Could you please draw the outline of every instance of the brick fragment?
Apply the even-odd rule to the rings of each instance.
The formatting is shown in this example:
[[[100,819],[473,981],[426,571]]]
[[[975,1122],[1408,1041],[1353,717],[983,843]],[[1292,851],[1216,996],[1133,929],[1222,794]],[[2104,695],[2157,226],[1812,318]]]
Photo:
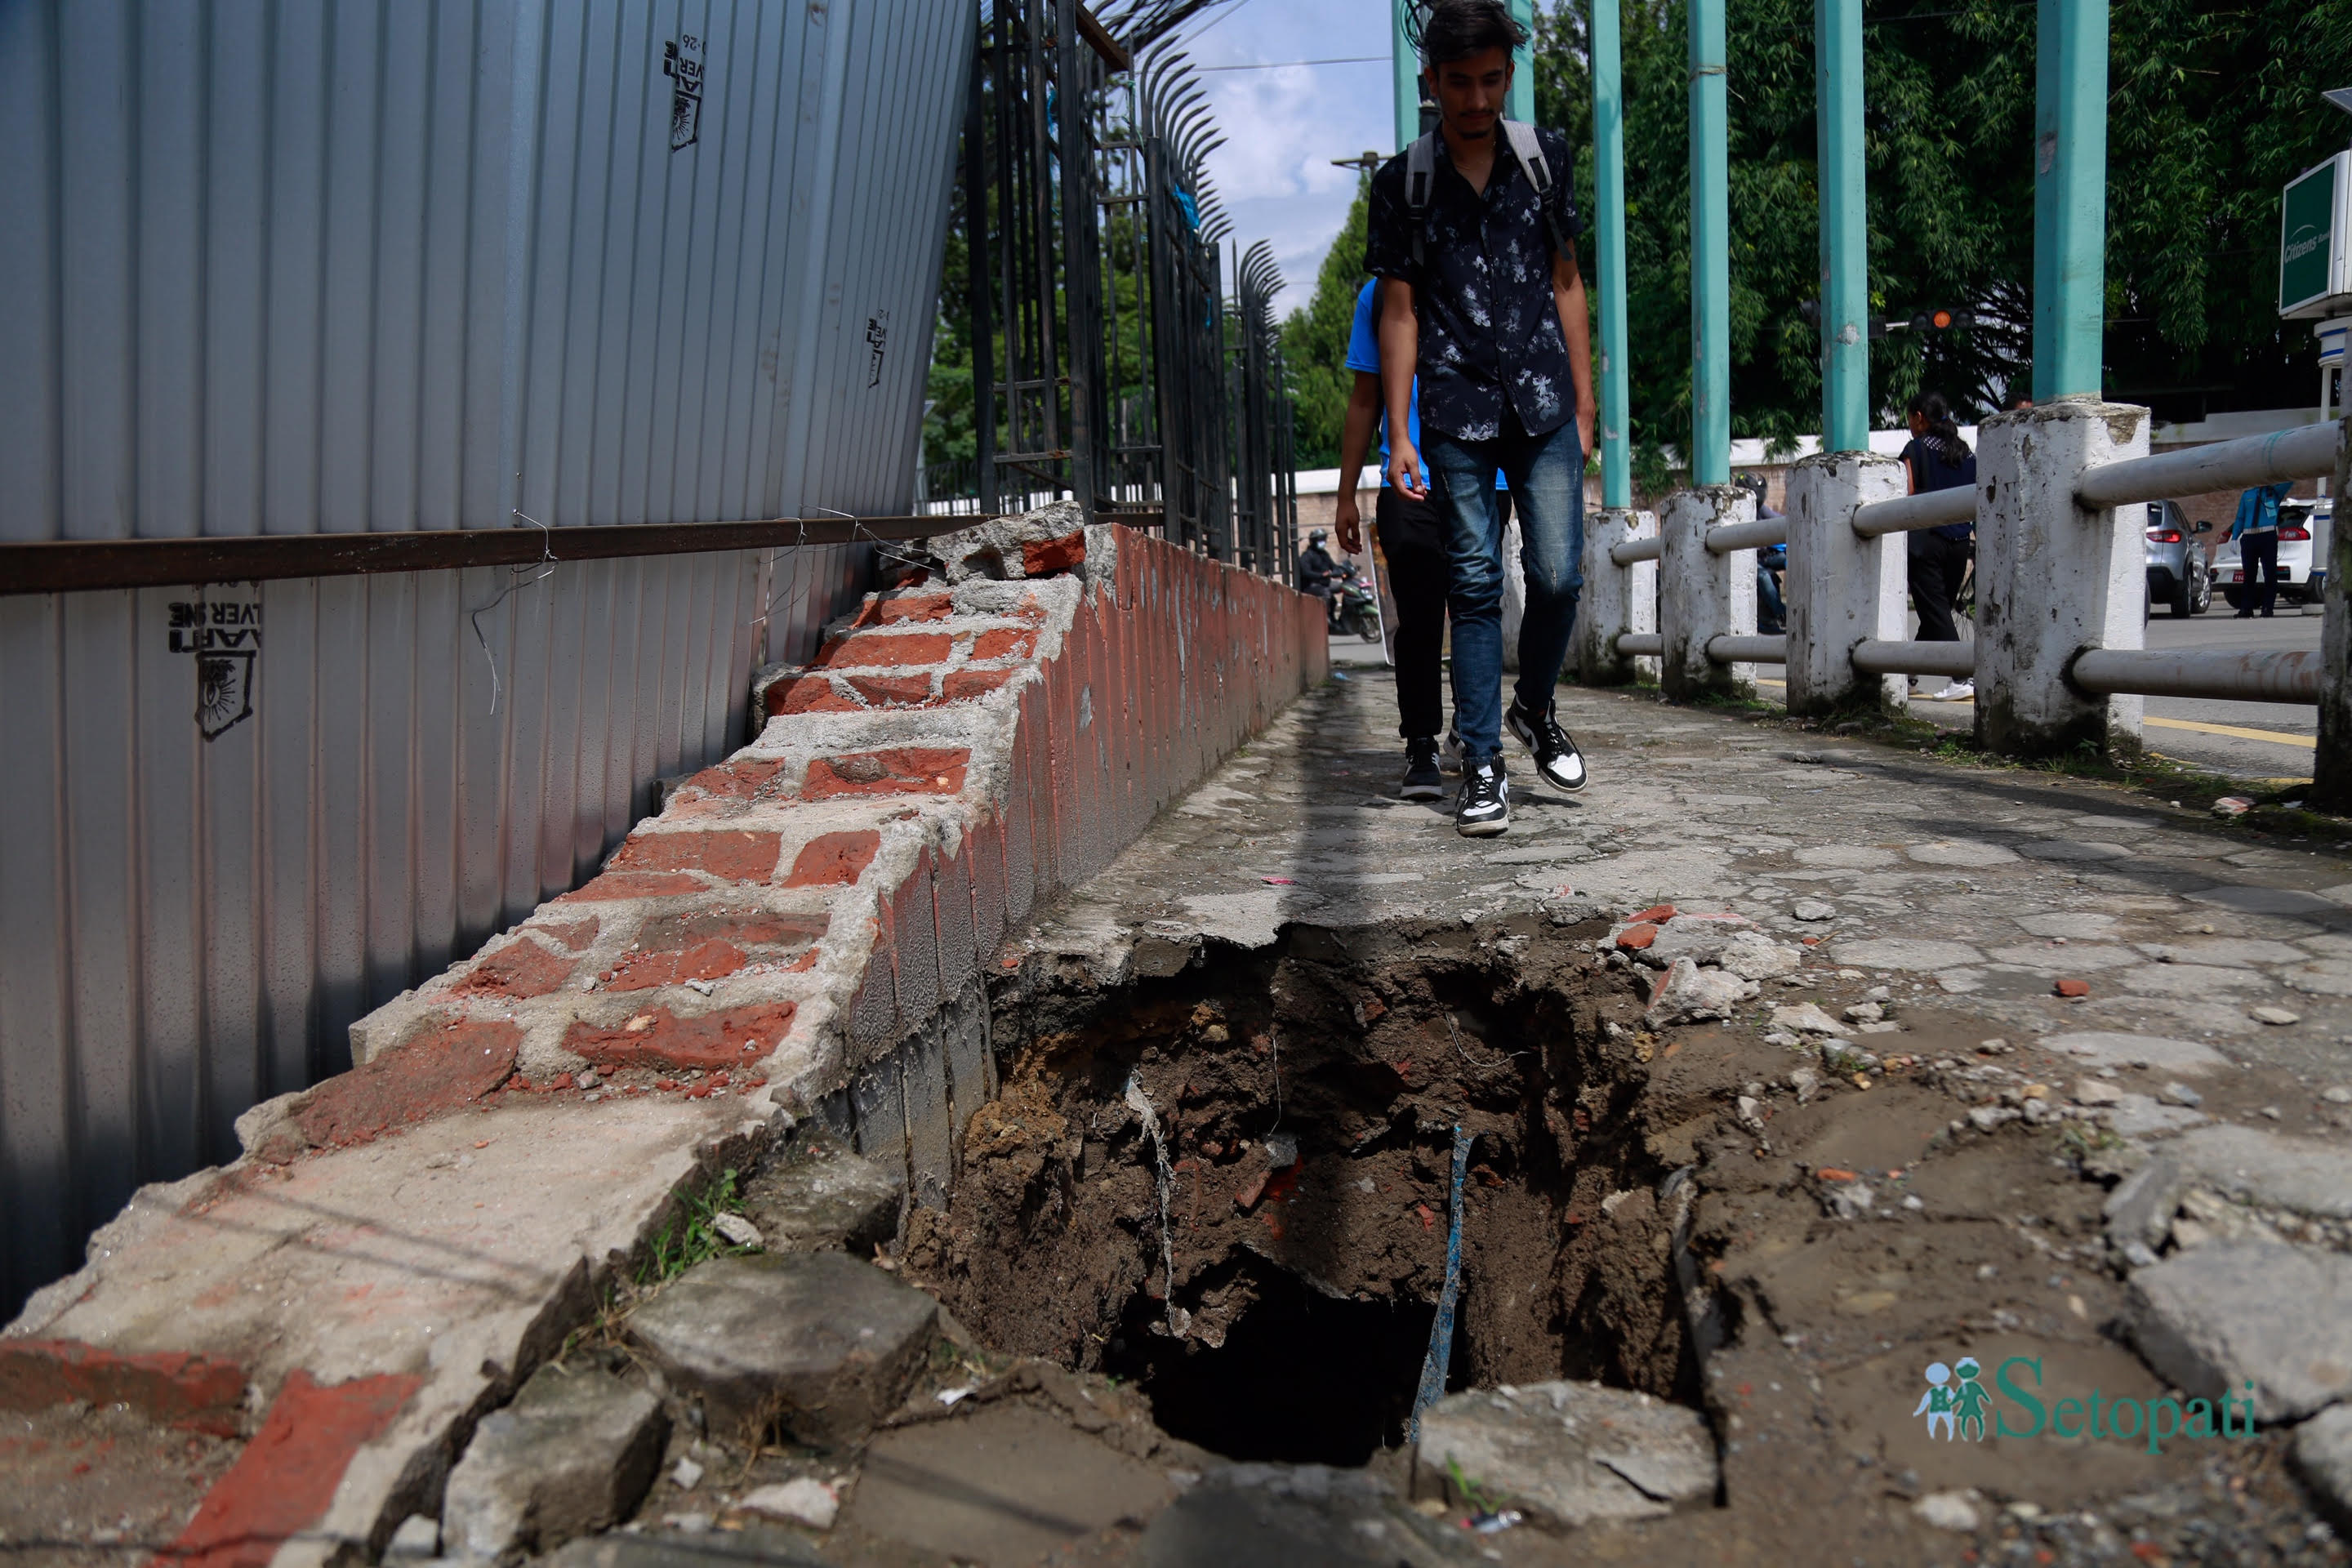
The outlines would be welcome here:
[[[580,888],[559,897],[558,903],[611,901],[697,893],[704,890],[704,884],[684,873],[606,872],[596,877]]]
[[[511,1022],[493,1019],[463,1019],[439,1026],[428,1026],[372,1060],[320,1084],[293,1121],[294,1129],[313,1147],[334,1147],[367,1142],[394,1127],[420,1121],[469,1104],[500,1086],[513,1070],[522,1031]]]
[[[2090,987],[2087,981],[2077,978],[2064,978],[2057,981],[2054,987],[2054,994],[2063,997],[2084,997],[2089,994]]]
[[[870,703],[885,706],[919,706],[929,704],[933,699],[930,675],[910,676],[862,676],[850,678],[850,685]]]
[[[934,622],[945,619],[954,613],[952,595],[942,593],[911,595],[877,601],[878,620],[885,625],[907,622]]]
[[[1026,542],[1022,546],[1024,576],[1033,578],[1055,575],[1071,570],[1086,560],[1086,538],[1083,530],[1055,539]]]
[[[812,839],[801,848],[784,885],[789,887],[847,885],[855,882],[878,852],[879,834],[873,829],[824,834]]]
[[[798,677],[789,681],[779,680],[769,687],[764,694],[766,710],[769,717],[813,711],[858,711],[860,706],[850,698],[838,693],[827,678],[817,675]]]
[[[772,831],[710,830],[688,832],[639,832],[625,843],[608,863],[613,871],[676,872],[698,871],[736,881],[765,881],[772,876],[781,852],[781,835]]]
[[[949,672],[943,678],[942,698],[948,701],[962,700],[981,696],[1002,687],[1015,672],[1010,669],[975,670],[961,669]]]
[[[715,980],[740,970],[749,960],[744,952],[728,942],[714,939],[700,941],[680,950],[643,951],[620,966],[608,988],[618,991],[645,989],[689,980]]]
[[[1622,950],[1642,950],[1652,946],[1659,934],[1659,928],[1654,923],[1643,922],[1627,928],[1618,935],[1616,945]]]
[[[944,663],[951,654],[951,638],[945,633],[896,633],[877,631],[859,631],[828,645],[820,654],[816,663],[830,667],[898,667]]]
[[[266,1568],[281,1546],[322,1519],[358,1449],[383,1435],[422,1381],[410,1374],[382,1374],[321,1386],[299,1368],[289,1373],[257,1434],[228,1471],[215,1482],[178,1539],[155,1560],[173,1568]]]
[[[724,799],[749,799],[772,782],[783,766],[781,761],[748,759],[713,765],[689,777],[679,788],[679,792],[698,791],[704,797]]]
[[[819,759],[810,764],[803,786],[803,799],[821,799],[839,796],[911,793],[952,794],[961,790],[969,757],[969,749],[906,747]]]
[[[829,925],[829,915],[824,912],[779,912],[758,909],[712,910],[705,909],[662,915],[646,922],[637,936],[642,951],[681,949],[707,941],[717,941],[746,949],[800,946],[821,938]]]
[[[85,1401],[94,1406],[125,1404],[154,1420],[224,1436],[237,1436],[247,1375],[237,1363],[182,1352],[118,1353],[73,1340],[0,1339],[0,1409],[30,1413],[71,1401]]]
[[[618,1026],[603,1026],[577,1019],[566,1033],[563,1047],[602,1068],[717,1068],[748,1065],[775,1048],[788,1030],[796,1009],[792,1002],[754,1005],[697,1016],[681,1017],[666,1006],[655,1006],[637,1013]]]
[[[600,918],[591,915],[575,921],[532,921],[521,928],[551,937],[573,952],[583,952],[594,940],[600,929]]]
[[[572,973],[576,961],[560,957],[527,938],[517,937],[479,962],[450,989],[454,996],[497,996],[520,999],[546,995],[561,987]]]
[[[974,661],[1007,658],[1029,658],[1034,655],[1038,634],[1034,630],[1021,630],[1011,628],[997,628],[980,633],[975,638],[971,657]]]

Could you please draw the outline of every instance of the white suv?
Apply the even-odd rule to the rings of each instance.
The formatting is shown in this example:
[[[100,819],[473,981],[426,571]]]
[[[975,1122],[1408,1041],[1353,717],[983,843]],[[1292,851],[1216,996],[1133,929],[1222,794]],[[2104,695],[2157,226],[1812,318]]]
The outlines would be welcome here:
[[[2281,602],[2315,605],[2322,600],[2327,574],[2326,564],[2332,521],[2331,499],[2283,500],[2281,504],[2278,553]],[[2245,604],[2246,582],[2238,541],[2229,541],[2220,545],[2210,567],[2213,582],[2233,609]]]

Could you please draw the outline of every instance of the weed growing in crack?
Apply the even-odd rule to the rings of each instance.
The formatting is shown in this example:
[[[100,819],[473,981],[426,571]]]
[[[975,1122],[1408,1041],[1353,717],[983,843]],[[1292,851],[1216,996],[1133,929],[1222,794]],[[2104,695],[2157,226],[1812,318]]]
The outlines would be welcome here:
[[[717,1215],[740,1212],[740,1199],[737,1190],[738,1173],[730,1167],[700,1193],[679,1192],[677,1205],[640,1264],[635,1283],[642,1289],[649,1289],[670,1280],[699,1263],[718,1257],[741,1255],[752,1249],[730,1243],[713,1225]]]

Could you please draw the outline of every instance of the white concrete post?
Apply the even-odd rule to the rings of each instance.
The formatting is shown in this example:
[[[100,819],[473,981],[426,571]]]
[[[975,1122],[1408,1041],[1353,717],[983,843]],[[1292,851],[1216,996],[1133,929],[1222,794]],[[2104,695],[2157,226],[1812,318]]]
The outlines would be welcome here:
[[[1655,513],[1612,508],[1590,513],[1584,536],[1583,583],[1570,654],[1570,665],[1584,684],[1618,685],[1633,682],[1643,673],[1654,673],[1654,663],[1618,653],[1614,641],[1621,633],[1654,633],[1657,628],[1656,591],[1657,562],[1645,560],[1620,566],[1610,552],[1619,543],[1654,537],[1658,530]]]
[[[1660,682],[1668,699],[1685,701],[1707,694],[1750,698],[1754,693],[1755,667],[1752,663],[1716,664],[1706,656],[1706,642],[1720,635],[1752,636],[1756,626],[1756,552],[1753,547],[1718,554],[1706,549],[1706,534],[1714,528],[1754,520],[1753,493],[1742,487],[1722,485],[1676,491],[1667,499],[1661,519],[1660,617],[1664,646]]]
[[[1977,740],[1987,750],[2017,757],[2058,755],[2088,742],[2104,753],[2137,752],[2144,699],[2135,695],[2085,696],[2068,684],[2067,670],[2082,648],[2137,649],[2142,647],[2146,586],[2144,531],[2118,524],[2115,510],[2086,511],[2074,497],[2078,477],[2089,468],[2147,454],[2148,410],[2084,395],[1987,417],[1980,427],[1977,612]]]
[[[1782,584],[1788,640],[1787,703],[1790,713],[1812,717],[1867,705],[1895,714],[1907,707],[1908,681],[1902,675],[1869,676],[1854,670],[1851,651],[1862,640],[1903,640],[1906,636],[1907,533],[1864,538],[1854,533],[1851,520],[1861,506],[1906,494],[1905,467],[1899,459],[1857,452],[1823,453],[1802,459],[1788,474],[1788,563]]]

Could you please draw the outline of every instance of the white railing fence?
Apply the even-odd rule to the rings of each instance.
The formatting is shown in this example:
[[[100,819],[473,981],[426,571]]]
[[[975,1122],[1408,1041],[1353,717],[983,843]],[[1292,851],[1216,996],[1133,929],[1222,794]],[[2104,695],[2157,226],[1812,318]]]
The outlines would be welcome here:
[[[2322,710],[2314,801],[2352,809],[2352,637],[2337,563],[2327,562],[2323,652],[2145,649],[2145,534],[2137,502],[2332,475],[2339,495],[2352,479],[2345,420],[2150,457],[2147,409],[2072,398],[1986,420],[1980,429],[1977,486],[1909,496],[1900,460],[1857,452],[1806,458],[1790,471],[1788,517],[1758,521],[1747,489],[1715,486],[1674,493],[1657,512],[1602,510],[1588,525],[1574,667],[1586,682],[1614,685],[1635,678],[1650,659],[1669,699],[1753,694],[1756,665],[1784,665],[1790,712],[1813,714],[1906,705],[1910,674],[1976,679],[1978,741],[1998,754],[2046,757],[2090,742],[2103,750],[2137,750],[2144,694],[2315,704]],[[1975,642],[1921,642],[1907,637],[1907,532],[1973,521],[1977,536]],[[1756,633],[1756,550],[1785,542],[1785,637]]]

